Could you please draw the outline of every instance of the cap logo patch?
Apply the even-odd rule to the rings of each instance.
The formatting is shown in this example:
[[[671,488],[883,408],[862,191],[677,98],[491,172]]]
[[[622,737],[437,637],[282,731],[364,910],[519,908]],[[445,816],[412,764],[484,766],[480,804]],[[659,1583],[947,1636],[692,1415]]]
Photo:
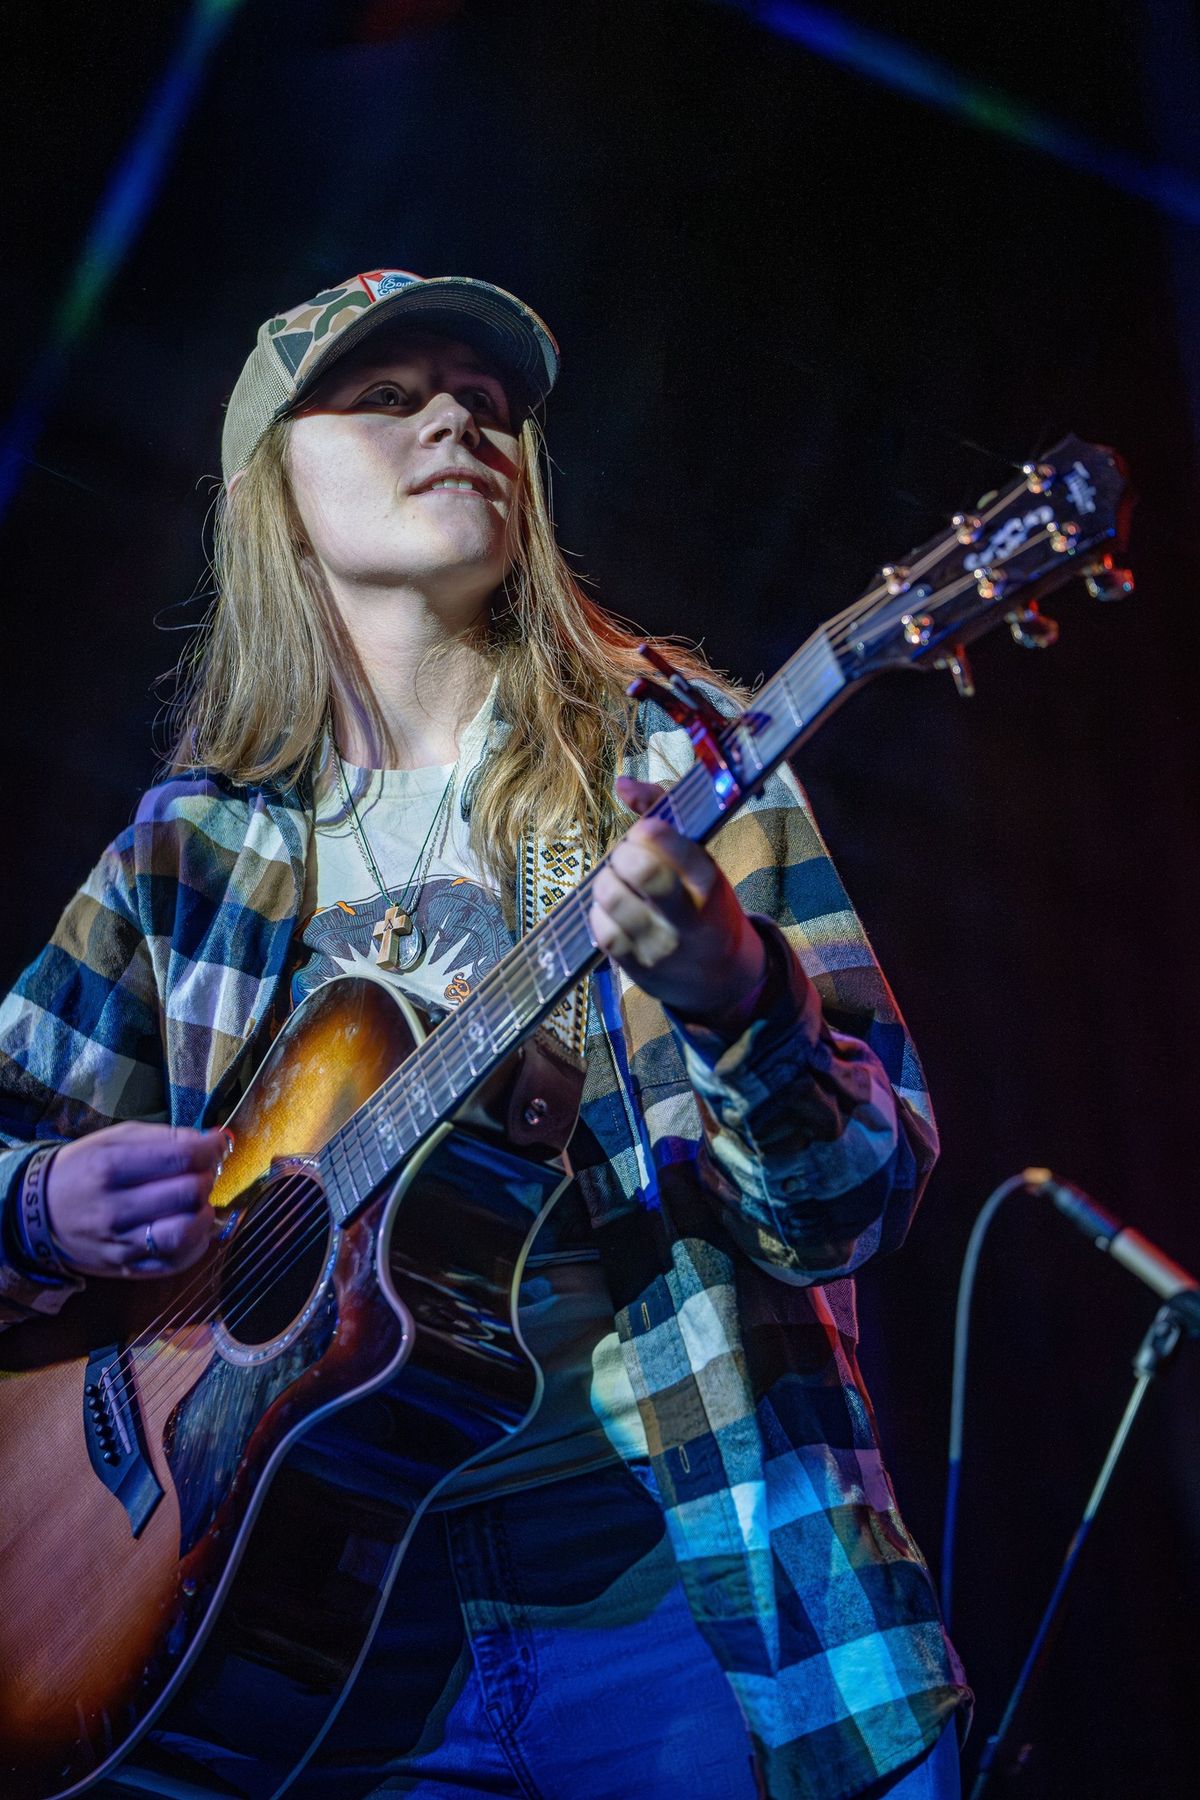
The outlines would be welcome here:
[[[394,292],[420,281],[422,278],[411,273],[402,271],[385,271],[378,273],[375,278],[369,275],[363,277],[364,282],[374,289],[375,299],[381,299]]]

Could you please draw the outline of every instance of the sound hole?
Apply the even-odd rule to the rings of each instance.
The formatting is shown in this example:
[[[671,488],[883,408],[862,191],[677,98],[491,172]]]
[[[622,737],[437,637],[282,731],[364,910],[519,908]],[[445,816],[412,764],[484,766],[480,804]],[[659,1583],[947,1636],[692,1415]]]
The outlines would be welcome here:
[[[244,1195],[236,1226],[224,1249],[221,1285],[221,1313],[230,1337],[252,1348],[282,1336],[304,1310],[318,1284],[329,1250],[331,1225],[324,1193],[318,1183],[304,1175],[282,1174],[269,1178]]]

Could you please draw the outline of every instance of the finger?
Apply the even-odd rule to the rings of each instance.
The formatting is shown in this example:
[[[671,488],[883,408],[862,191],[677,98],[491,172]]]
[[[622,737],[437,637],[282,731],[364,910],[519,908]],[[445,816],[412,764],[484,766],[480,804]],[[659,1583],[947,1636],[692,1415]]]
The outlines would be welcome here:
[[[720,877],[713,860],[700,848],[657,821],[643,821],[614,849],[608,860],[608,867],[626,884],[662,910],[676,925],[685,928],[707,905]]]
[[[136,1277],[149,1277],[180,1272],[198,1261],[213,1243],[218,1227],[211,1209],[207,1208],[202,1213],[168,1215],[133,1233],[117,1249],[117,1259],[123,1272]]]
[[[673,941],[677,941],[679,930],[694,919],[695,908],[668,865],[660,865],[660,872],[653,875],[640,886],[626,880],[611,862],[596,878],[593,893],[596,904],[630,935],[642,935],[654,924],[672,934]],[[647,892],[653,886],[661,886],[662,892]]]
[[[632,958],[644,967],[653,967],[675,953],[679,946],[680,936],[673,924],[638,896],[628,890],[620,890],[608,904],[594,903],[591,911],[590,922],[595,942],[608,954],[618,959]]]
[[[661,851],[653,837],[632,834],[613,848],[606,867],[618,876],[623,883],[651,899],[663,897],[680,886],[677,869]]]
[[[672,868],[699,907],[703,906],[721,877],[717,864],[704,848],[660,820],[644,820],[635,825],[625,841],[652,845],[654,852]]]
[[[193,1172],[214,1171],[228,1149],[226,1134],[220,1128],[204,1131],[161,1125],[141,1125],[96,1147],[98,1174],[109,1188],[128,1188]]]
[[[629,957],[632,953],[633,943],[610,916],[594,903],[589,912],[589,930],[597,947],[614,960],[620,961]]]
[[[214,1184],[214,1172],[210,1169],[197,1171],[122,1191],[113,1205],[111,1232],[115,1238],[140,1230],[160,1219],[174,1214],[193,1215],[207,1208],[209,1195]]]
[[[622,775],[617,777],[615,786],[618,799],[631,811],[641,816],[665,795],[665,789],[659,784],[639,781],[632,777]]]

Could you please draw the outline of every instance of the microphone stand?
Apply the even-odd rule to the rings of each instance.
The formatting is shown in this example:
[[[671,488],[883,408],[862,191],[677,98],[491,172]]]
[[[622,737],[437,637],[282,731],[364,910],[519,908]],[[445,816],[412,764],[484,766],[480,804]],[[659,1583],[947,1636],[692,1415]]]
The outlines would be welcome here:
[[[1067,1550],[1060,1572],[999,1724],[984,1746],[969,1800],[980,1800],[990,1789],[994,1775],[1022,1772],[1030,1746],[1023,1746],[1012,1763],[1000,1769],[1002,1754],[1012,1739],[1017,1719],[1045,1668],[1066,1591],[1082,1553],[1096,1515],[1150,1383],[1186,1338],[1200,1339],[1200,1290],[1189,1288],[1174,1295],[1160,1307],[1133,1360],[1134,1387],[1080,1521]]]

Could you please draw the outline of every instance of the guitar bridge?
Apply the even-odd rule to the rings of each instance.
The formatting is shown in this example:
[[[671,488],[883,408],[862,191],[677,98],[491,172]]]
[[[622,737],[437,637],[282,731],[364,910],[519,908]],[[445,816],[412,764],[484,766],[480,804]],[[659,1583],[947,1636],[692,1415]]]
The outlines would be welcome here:
[[[83,1423],[88,1456],[96,1476],[125,1508],[134,1538],[138,1537],[164,1494],[151,1466],[142,1429],[139,1406],[133,1384],[131,1360],[118,1343],[93,1351],[87,1363],[83,1394]]]

